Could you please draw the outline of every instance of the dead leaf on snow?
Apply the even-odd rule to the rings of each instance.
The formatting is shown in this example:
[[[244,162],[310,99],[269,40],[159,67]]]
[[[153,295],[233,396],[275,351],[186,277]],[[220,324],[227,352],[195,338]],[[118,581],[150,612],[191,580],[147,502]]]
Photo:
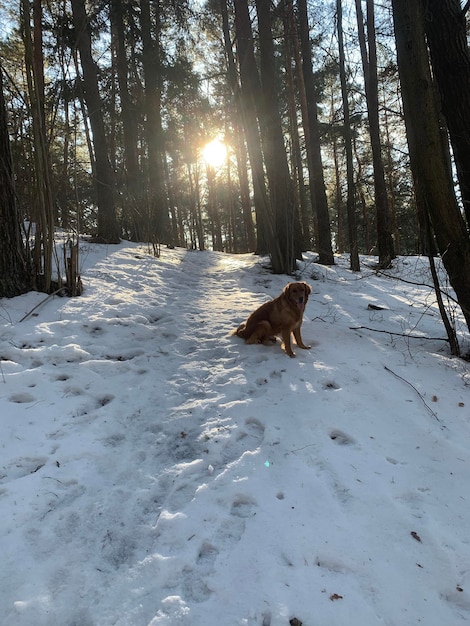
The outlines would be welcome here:
[[[338,600],[343,599],[343,596],[340,595],[335,593],[331,595],[330,598],[331,601],[334,601]]]

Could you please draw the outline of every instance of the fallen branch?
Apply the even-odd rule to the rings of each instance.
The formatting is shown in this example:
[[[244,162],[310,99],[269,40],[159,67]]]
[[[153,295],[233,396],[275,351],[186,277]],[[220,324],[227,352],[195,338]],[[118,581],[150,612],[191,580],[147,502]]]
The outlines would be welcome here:
[[[354,330],[360,330],[362,329],[374,332],[383,333],[391,335],[397,336],[414,339],[423,339],[435,341],[443,341],[447,342],[448,340],[447,338],[437,337],[431,337],[401,333],[380,329],[376,329],[364,326],[359,326],[357,327],[349,327],[349,329]]]
[[[422,401],[425,406],[427,409],[436,420],[440,423],[441,423],[437,415],[426,402],[423,397],[417,389],[408,381],[402,377],[397,374],[389,368],[386,366],[384,366],[384,369],[394,375],[395,377],[404,382],[412,388]]]
[[[30,316],[34,311],[51,298],[56,295],[65,290],[65,287],[61,287],[55,291],[42,300],[31,310],[27,313],[20,319],[18,323],[22,322]]]
[[[392,275],[383,270],[377,269],[376,268],[375,273],[389,279],[394,280],[407,284],[420,287],[425,287],[434,292],[434,286],[423,282],[419,282],[408,280],[402,277]],[[440,288],[439,287],[439,291],[444,295],[451,301],[458,305],[459,305],[458,300],[446,291]]]

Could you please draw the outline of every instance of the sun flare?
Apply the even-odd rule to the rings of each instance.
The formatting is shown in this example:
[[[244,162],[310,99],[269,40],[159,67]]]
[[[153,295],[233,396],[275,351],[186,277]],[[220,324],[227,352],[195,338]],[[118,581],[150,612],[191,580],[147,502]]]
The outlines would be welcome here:
[[[227,149],[225,144],[219,139],[215,139],[210,142],[206,144],[202,150],[202,155],[205,161],[209,166],[214,167],[220,167],[224,162],[226,158],[227,154]]]

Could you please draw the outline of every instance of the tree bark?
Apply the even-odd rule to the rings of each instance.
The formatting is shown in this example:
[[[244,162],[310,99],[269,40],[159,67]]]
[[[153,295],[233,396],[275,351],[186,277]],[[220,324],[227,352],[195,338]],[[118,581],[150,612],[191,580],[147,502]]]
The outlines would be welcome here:
[[[119,227],[116,219],[115,196],[115,185],[114,176],[108,154],[108,144],[101,107],[101,100],[98,85],[98,68],[92,57],[91,46],[91,37],[89,23],[85,8],[84,0],[71,0],[77,48],[79,52],[83,76],[85,96],[93,137],[93,142],[95,162],[95,182],[97,194],[98,220],[97,239],[106,243],[119,243],[120,239]]]
[[[10,142],[8,133],[6,109],[3,92],[3,71],[0,66],[0,297],[13,297],[21,294],[31,289],[31,278],[21,234],[20,221],[16,200]]]
[[[155,238],[160,242],[171,236],[167,195],[165,185],[163,161],[163,137],[161,117],[161,92],[162,88],[160,44],[159,38],[161,28],[159,2],[155,2],[156,19],[152,20],[149,0],[140,0],[140,15],[143,50],[142,57],[145,85],[145,100],[146,136],[148,155],[148,160],[149,212],[149,238]],[[157,33],[154,38],[153,32]]]
[[[330,222],[323,170],[316,94],[312,63],[312,54],[306,0],[297,0],[298,10],[299,30],[302,58],[302,75],[305,88],[307,113],[307,124],[304,128],[307,148],[311,199],[312,203],[312,208],[316,217],[317,227],[317,241],[319,257],[319,263],[326,265],[334,265],[334,257],[332,247]]]
[[[128,84],[128,61],[126,51],[126,46],[124,20],[124,13],[125,9],[122,0],[112,0],[110,13],[116,62],[117,79],[119,90],[120,109],[122,126],[125,174],[125,185],[126,221],[129,222],[131,238],[137,241],[142,241],[142,227],[143,197],[138,156],[137,143],[138,136],[137,129],[137,112],[136,107],[132,100]]]
[[[344,118],[343,127],[343,135],[346,158],[347,180],[347,208],[350,262],[350,267],[352,271],[359,271],[360,267],[358,251],[355,198],[352,141],[352,135],[350,121],[349,96],[347,87],[344,46],[342,8],[342,0],[337,0],[337,24],[339,51],[339,66]]]
[[[392,260],[395,256],[393,242],[384,169],[381,150],[380,127],[378,97],[377,63],[375,29],[374,6],[374,0],[367,0],[367,47],[364,29],[364,21],[361,4],[361,0],[355,0],[359,39],[365,86],[374,175],[374,185],[377,221],[377,243],[380,269],[390,267]]]
[[[227,0],[220,0],[220,4],[223,27],[224,45],[227,57],[228,77],[230,88],[234,98],[234,106],[232,110],[233,115],[234,133],[233,132],[234,146],[240,190],[240,197],[243,219],[245,245],[248,251],[256,251],[256,239],[254,226],[251,211],[251,205],[249,187],[247,162],[247,152],[242,134],[242,117],[240,93],[240,87],[238,81],[237,72],[230,35],[227,5]]]
[[[258,110],[264,158],[269,184],[269,191],[273,225],[273,239],[269,244],[270,253],[273,272],[290,274],[295,270],[295,259],[301,257],[301,246],[295,235],[295,213],[293,185],[289,170],[280,114],[278,106],[279,97],[278,90],[279,78],[276,70],[273,40],[271,25],[271,0],[256,0],[256,5],[258,20],[260,56],[261,91]]]
[[[55,218],[50,159],[45,123],[44,99],[44,72],[42,46],[42,14],[39,0],[35,0],[33,5],[34,33],[34,40],[31,25],[30,5],[27,0],[22,0],[23,36],[25,52],[25,62],[32,120],[34,152],[34,166],[37,216],[33,259],[34,263],[34,277],[37,289],[48,293],[51,289]]]
[[[300,234],[298,236],[302,251],[312,250],[312,243],[310,232],[310,208],[304,176],[304,162],[302,158],[298,118],[298,109],[296,96],[295,79],[293,67],[300,67],[300,53],[298,41],[296,24],[294,16],[292,0],[283,0],[283,16],[285,47],[285,56],[287,97],[289,116],[289,130],[291,138],[291,170],[293,174],[294,184],[295,203],[298,208],[298,218]]]
[[[250,162],[256,218],[257,234],[257,253],[264,254],[268,252],[268,241],[271,236],[269,216],[269,204],[267,193],[256,107],[256,99],[259,95],[261,88],[254,52],[253,38],[247,0],[234,0],[235,18],[236,45],[241,84],[240,101],[243,123]]]
[[[425,7],[425,27],[433,68],[441,98],[442,110],[445,117],[452,146],[461,194],[468,227],[470,228],[470,126],[469,122],[470,102],[470,53],[468,44],[466,16],[461,7],[460,0],[427,0]]]
[[[392,0],[397,56],[411,165],[417,197],[428,213],[439,252],[469,329],[470,325],[470,242],[465,223],[456,199],[445,146],[440,128],[440,117],[431,73],[424,29],[424,16],[421,0]]]

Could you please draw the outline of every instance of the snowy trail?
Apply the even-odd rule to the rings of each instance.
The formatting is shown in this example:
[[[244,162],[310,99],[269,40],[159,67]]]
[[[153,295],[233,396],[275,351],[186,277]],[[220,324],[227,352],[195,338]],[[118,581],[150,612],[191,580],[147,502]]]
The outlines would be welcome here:
[[[313,286],[302,333],[312,348],[289,360],[277,346],[247,346],[229,333],[253,308],[281,291],[287,277],[269,275],[253,257],[165,249],[160,260],[147,256],[140,246],[124,243],[116,248],[91,247],[83,276],[87,289],[81,298],[50,301],[22,324],[6,324],[3,330],[1,413],[8,416],[2,435],[6,455],[0,471],[1,545],[4,572],[0,604],[6,608],[1,626],[218,626],[223,625],[284,626],[295,616],[307,626],[352,624],[399,626],[463,624],[470,618],[470,544],[468,540],[469,421],[463,408],[470,405],[467,367],[428,346],[350,329],[362,326],[440,334],[436,316],[415,287],[387,282],[373,275],[357,278],[340,265],[329,269],[306,265],[303,278]],[[15,323],[41,296],[35,294],[9,302],[8,317]],[[414,389],[385,369],[384,365],[413,383]],[[387,308],[368,312],[370,302]]]

